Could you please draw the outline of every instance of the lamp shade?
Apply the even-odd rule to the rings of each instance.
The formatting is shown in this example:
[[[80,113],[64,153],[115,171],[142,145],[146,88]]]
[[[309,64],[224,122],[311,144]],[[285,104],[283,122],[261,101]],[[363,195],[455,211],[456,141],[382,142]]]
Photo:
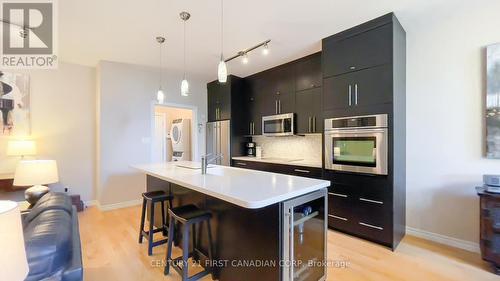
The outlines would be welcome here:
[[[13,201],[0,200],[0,247],[1,251],[0,258],[0,280],[5,280],[20,281],[25,279],[29,271],[26,255],[24,240],[24,236],[22,231],[21,214],[17,203]]]
[[[35,155],[36,153],[36,146],[35,141],[29,140],[13,140],[8,142],[7,147],[7,155],[10,156],[18,156]]]
[[[18,165],[15,172],[13,186],[22,186],[41,185],[55,183],[59,181],[58,175],[57,164],[55,160],[21,160]]]

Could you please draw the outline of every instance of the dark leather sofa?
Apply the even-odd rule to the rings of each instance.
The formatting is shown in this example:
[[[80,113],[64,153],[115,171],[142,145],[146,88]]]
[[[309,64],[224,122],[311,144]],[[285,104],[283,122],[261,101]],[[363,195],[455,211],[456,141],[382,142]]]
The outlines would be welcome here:
[[[25,281],[46,280],[79,281],[83,280],[83,270],[81,252],[81,245],[79,233],[78,218],[76,208],[72,206],[70,197],[63,193],[58,193],[50,192],[41,198],[29,212],[23,215],[23,227],[27,257],[29,266],[29,273]]]

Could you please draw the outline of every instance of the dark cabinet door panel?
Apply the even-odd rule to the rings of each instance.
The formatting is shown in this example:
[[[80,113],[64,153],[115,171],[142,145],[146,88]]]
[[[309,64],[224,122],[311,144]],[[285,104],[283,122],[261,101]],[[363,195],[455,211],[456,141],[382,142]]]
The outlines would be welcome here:
[[[370,106],[380,104],[391,103],[393,94],[393,84],[392,65],[386,65],[363,70],[355,73],[354,78],[350,83],[353,88],[352,104],[356,107]]]
[[[296,106],[295,101],[295,94],[293,93],[281,93],[280,91],[280,94],[276,96],[278,103],[278,110],[277,114],[279,114],[294,113],[295,111]]]
[[[268,90],[273,93],[289,93],[295,91],[295,81],[294,64],[286,64],[281,66],[274,68],[266,72],[267,78],[268,76],[269,86]]]
[[[354,74],[346,74],[344,75],[331,77],[324,79],[323,84],[323,110],[325,111],[346,108],[352,107],[353,90],[352,82],[354,79]]]
[[[392,24],[388,24],[341,40],[336,39],[335,36],[323,40],[323,77],[327,77],[346,73],[376,66],[384,64],[388,64],[392,62]]]
[[[322,88],[315,88],[313,89],[297,92],[295,96],[296,102],[296,109],[295,111],[297,115],[296,117],[297,133],[320,133],[323,131],[322,108],[321,99],[322,101]]]
[[[321,52],[307,57],[296,62],[295,67],[295,76],[296,74],[295,83],[295,90],[300,91],[314,88],[321,87],[322,83],[321,62]]]

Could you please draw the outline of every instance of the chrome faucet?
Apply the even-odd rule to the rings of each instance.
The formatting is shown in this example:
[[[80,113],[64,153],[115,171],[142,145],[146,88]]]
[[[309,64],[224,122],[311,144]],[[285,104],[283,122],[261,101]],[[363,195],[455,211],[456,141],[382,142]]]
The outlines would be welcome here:
[[[223,159],[223,154],[221,154],[217,155],[210,159],[207,158],[212,154],[208,154],[206,155],[202,155],[201,160],[201,164],[202,174],[206,174],[207,170],[208,164],[220,158],[221,159]]]

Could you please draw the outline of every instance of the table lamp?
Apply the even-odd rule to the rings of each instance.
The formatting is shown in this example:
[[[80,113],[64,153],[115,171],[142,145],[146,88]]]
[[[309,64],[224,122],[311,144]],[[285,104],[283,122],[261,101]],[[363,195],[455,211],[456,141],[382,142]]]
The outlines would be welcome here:
[[[13,201],[0,200],[0,247],[1,251],[0,258],[0,280],[21,281],[25,279],[29,271],[25,248],[24,237],[22,229],[21,216],[19,208],[17,203]]]
[[[49,188],[43,185],[59,182],[57,164],[55,160],[21,160],[18,165],[15,172],[13,186],[32,186],[25,191],[25,198],[29,203],[33,205],[44,195],[49,192]]]
[[[7,142],[7,156],[20,156],[23,158],[28,155],[35,155],[36,153],[36,146],[35,141],[29,140],[12,140]]]

